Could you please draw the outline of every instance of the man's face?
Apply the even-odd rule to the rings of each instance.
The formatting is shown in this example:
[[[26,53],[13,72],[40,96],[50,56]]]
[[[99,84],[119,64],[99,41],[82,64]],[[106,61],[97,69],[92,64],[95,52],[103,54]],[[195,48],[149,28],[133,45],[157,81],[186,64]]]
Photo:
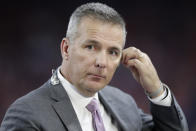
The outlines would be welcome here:
[[[115,71],[118,66],[120,62],[123,45],[124,40],[123,37],[123,31],[121,26],[109,23],[105,23],[98,20],[94,20],[89,18],[83,18],[80,23],[78,27],[77,37],[73,41],[73,42],[68,44],[67,55],[68,53],[67,63],[67,67],[66,69],[68,73],[67,78],[82,94],[88,95],[88,93],[93,94],[106,86],[111,80]]]

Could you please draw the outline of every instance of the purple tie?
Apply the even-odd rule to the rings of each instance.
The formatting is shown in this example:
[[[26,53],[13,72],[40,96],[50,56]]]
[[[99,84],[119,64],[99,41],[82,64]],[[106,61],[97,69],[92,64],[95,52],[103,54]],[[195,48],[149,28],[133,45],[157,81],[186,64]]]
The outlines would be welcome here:
[[[101,119],[100,109],[99,111],[97,100],[94,98],[93,98],[90,103],[85,107],[91,112],[93,121],[93,127],[95,131],[105,131],[105,130],[102,118]]]

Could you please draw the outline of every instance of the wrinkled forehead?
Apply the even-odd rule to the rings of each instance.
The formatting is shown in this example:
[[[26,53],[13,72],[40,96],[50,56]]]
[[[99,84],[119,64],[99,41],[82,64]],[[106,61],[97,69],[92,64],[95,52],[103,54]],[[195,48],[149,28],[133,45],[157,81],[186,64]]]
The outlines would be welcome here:
[[[102,21],[98,19],[94,19],[87,17],[86,17],[82,19],[77,28],[77,31],[78,37],[83,36],[84,36],[84,34],[88,35],[90,37],[98,37],[105,40],[111,41],[115,41],[122,44],[123,48],[124,46],[124,42],[125,42],[124,38],[124,34],[123,29],[121,26],[121,25],[108,22]]]

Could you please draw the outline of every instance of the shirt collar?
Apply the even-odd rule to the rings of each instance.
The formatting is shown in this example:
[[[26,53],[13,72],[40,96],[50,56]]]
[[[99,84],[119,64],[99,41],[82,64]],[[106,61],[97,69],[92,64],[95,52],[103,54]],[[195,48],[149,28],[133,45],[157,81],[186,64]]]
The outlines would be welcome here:
[[[86,105],[88,105],[93,98],[96,98],[97,99],[99,104],[100,104],[99,97],[98,98],[98,93],[95,93],[95,95],[91,97],[86,97],[79,93],[79,92],[75,86],[71,84],[68,80],[65,80],[67,79],[63,77],[60,71],[60,66],[57,70],[57,75],[60,81],[67,93],[72,103],[73,103],[80,106],[81,107],[86,107]]]

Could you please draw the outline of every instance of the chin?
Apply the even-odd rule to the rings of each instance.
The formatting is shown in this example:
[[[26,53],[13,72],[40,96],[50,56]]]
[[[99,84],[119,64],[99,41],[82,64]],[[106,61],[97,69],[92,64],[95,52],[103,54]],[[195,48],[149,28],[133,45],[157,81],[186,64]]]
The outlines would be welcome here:
[[[106,86],[104,85],[106,84],[94,82],[89,82],[91,83],[87,83],[86,88],[90,91],[95,92],[97,92]]]

